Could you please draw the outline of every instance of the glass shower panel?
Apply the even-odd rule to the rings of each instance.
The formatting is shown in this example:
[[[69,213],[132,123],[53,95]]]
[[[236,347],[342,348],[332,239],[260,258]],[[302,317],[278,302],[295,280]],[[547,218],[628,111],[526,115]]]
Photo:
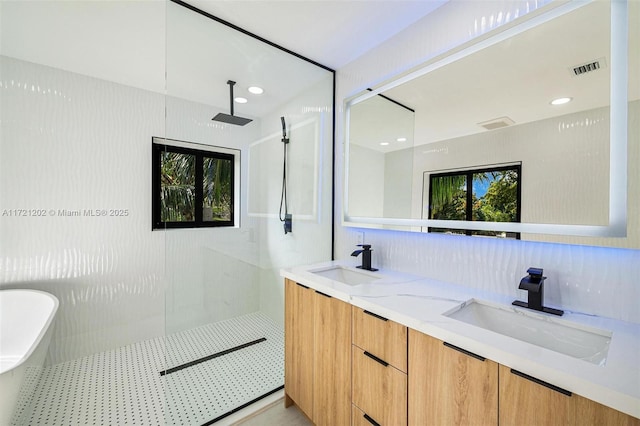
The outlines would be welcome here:
[[[167,2],[167,21],[166,144],[209,153],[195,169],[196,209],[201,211],[202,226],[156,231],[165,234],[166,308],[166,356],[162,379],[165,387],[165,418],[167,424],[210,424],[255,401],[280,391],[284,384],[284,294],[280,268],[306,263],[329,260],[331,255],[331,168],[333,113],[333,73],[178,4]],[[284,162],[283,126],[290,141],[286,148],[287,210],[293,217],[293,232],[285,235],[280,216]],[[231,117],[228,81],[233,83],[234,95],[248,99],[247,103],[235,103]],[[252,86],[260,86],[264,92],[256,95],[247,90]],[[211,120],[219,114],[225,117],[223,121]]]
[[[148,65],[164,62],[163,47],[164,4],[160,2],[33,2],[2,2],[0,17],[0,198],[1,210],[25,211],[25,215],[0,215],[0,290],[13,289],[40,290],[54,295],[59,301],[50,342],[42,355],[24,364],[22,386],[11,387],[19,394],[11,422],[1,412],[0,424],[36,425],[139,424],[164,424],[164,409],[161,372],[164,356],[164,233],[151,231],[150,214],[151,136],[164,133],[164,67],[155,68]],[[0,388],[3,403],[10,398],[2,378]],[[11,326],[18,330],[25,324],[15,323]],[[144,63],[135,61],[144,56]]]

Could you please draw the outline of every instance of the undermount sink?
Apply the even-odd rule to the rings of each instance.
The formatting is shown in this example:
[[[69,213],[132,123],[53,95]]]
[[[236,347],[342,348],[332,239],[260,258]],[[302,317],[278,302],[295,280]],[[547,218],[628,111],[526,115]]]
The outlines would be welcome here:
[[[334,266],[310,271],[315,274],[344,284],[353,286],[370,283],[380,279],[381,277],[372,272],[364,271],[338,266]]]
[[[605,364],[612,333],[608,331],[569,322],[533,312],[528,312],[508,306],[491,304],[473,299],[443,314],[448,317],[457,320],[516,339],[599,365]]]

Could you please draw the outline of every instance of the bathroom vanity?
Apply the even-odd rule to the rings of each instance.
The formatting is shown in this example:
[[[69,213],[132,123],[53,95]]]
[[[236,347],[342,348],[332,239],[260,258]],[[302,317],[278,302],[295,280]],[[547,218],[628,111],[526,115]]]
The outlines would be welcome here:
[[[569,311],[561,318],[512,306],[509,297],[392,271],[369,272],[356,269],[343,262],[336,261],[281,270],[285,285],[285,405],[295,404],[317,425],[427,425],[431,424],[536,425],[632,425],[640,425],[640,369],[637,361],[640,350],[640,325]]]

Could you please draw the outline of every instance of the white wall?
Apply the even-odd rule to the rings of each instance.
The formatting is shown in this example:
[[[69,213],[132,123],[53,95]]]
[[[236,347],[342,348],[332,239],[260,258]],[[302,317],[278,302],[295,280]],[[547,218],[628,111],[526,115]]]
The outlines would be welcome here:
[[[640,323],[640,312],[637,308],[640,292],[635,280],[640,274],[640,250],[617,249],[544,243],[433,235],[404,232],[365,230],[365,241],[374,245],[373,260],[374,266],[405,271],[431,277],[452,283],[475,287],[518,297],[525,297],[516,290],[518,282],[530,266],[543,267],[547,277],[546,304],[560,305],[566,308]],[[541,5],[541,2],[513,1],[489,2],[450,2],[396,36],[342,68],[338,72],[338,101],[342,100],[455,47]],[[356,229],[338,226],[336,232],[336,258],[347,258],[356,243]],[[338,148],[344,147],[344,114],[337,114]],[[342,190],[338,185],[336,197],[337,224],[341,224]],[[337,182],[343,182],[343,157],[339,148],[337,154]]]

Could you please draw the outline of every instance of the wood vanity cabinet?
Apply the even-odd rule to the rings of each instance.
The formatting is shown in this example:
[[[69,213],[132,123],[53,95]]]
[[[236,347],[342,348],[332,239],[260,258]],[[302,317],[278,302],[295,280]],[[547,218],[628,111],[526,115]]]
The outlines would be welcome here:
[[[575,402],[575,425],[587,425],[589,424],[601,426],[640,426],[640,419],[628,415],[621,412],[588,399],[574,394]]]
[[[371,426],[485,425],[498,426],[550,426],[555,425],[640,426],[640,420],[575,394],[571,394],[554,386],[407,327],[324,294],[287,279],[285,283],[285,407],[295,403],[317,426]]]
[[[504,426],[538,425],[579,426],[588,425],[607,426],[640,425],[640,420],[610,408],[537,379],[504,366],[500,364],[500,400],[499,425]]]
[[[352,350],[352,381],[353,425],[365,425],[398,426],[407,424],[407,327],[401,325],[371,312],[352,306],[353,345]]]
[[[500,365],[500,425],[521,425],[525,424],[538,425],[560,425],[564,426],[574,424],[572,418],[572,397],[563,393],[559,390],[555,390],[519,375],[508,367]]]
[[[309,418],[313,418],[313,381],[314,311],[313,290],[298,284],[294,281],[286,280],[285,285],[285,405],[290,406],[293,400],[300,410]]]
[[[314,415],[312,419],[317,426],[325,426],[348,425],[351,417],[351,378],[350,346],[351,336],[350,313],[351,305],[342,301],[315,291],[315,302],[314,345],[315,356],[314,365]]]
[[[409,357],[408,420],[409,425],[421,426],[434,425],[498,425],[498,364],[419,332],[409,329]]]
[[[349,425],[351,417],[351,305],[287,279],[285,283],[285,407],[295,403],[315,425],[321,426]]]

